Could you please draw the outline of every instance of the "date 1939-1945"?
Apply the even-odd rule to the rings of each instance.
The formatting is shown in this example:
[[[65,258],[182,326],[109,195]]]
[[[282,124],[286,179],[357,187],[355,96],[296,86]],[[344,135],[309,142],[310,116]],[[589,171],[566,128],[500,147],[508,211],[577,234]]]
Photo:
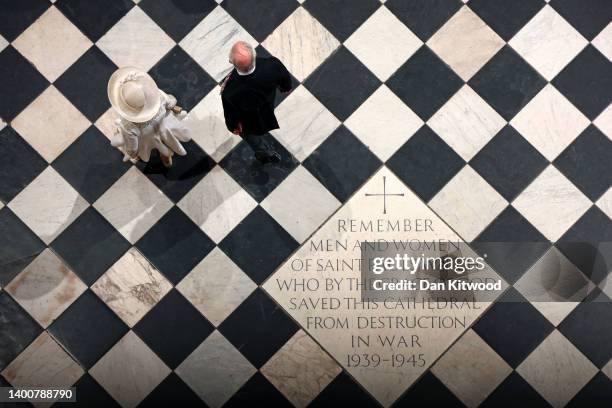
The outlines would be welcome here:
[[[369,367],[374,368],[379,366],[382,364],[398,368],[406,366],[417,367],[424,367],[426,363],[423,353],[405,355],[407,354],[398,354],[394,353],[389,355],[382,355],[375,353],[355,353],[347,355],[347,367],[361,367],[365,368]]]

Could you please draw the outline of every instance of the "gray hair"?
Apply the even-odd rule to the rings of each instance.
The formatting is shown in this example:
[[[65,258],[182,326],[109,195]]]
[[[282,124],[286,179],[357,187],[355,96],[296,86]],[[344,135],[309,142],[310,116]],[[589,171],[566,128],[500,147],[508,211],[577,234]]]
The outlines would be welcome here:
[[[255,64],[256,52],[254,48],[248,43],[244,41],[239,41],[234,44],[230,50],[229,55],[229,61],[235,66],[235,58],[236,53],[241,53],[239,52],[243,50],[236,50],[236,46],[241,46],[250,56],[252,61],[251,64],[245,72],[249,71]],[[240,70],[236,67],[240,71]]]

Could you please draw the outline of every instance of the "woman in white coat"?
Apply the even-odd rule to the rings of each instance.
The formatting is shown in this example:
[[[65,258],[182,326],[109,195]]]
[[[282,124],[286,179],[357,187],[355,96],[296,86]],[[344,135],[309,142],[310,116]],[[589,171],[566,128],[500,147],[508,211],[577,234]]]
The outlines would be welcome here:
[[[141,160],[148,163],[152,149],[158,149],[163,164],[167,167],[172,166],[172,157],[175,153],[182,156],[187,154],[181,143],[191,141],[191,135],[189,130],[181,120],[186,116],[186,112],[176,106],[176,98],[159,90],[152,77],[142,70],[132,67],[119,68],[111,77],[108,86],[108,96],[111,104],[120,116],[116,121],[117,129],[111,141],[112,145],[121,149],[124,153],[124,161],[130,160],[134,162]]]

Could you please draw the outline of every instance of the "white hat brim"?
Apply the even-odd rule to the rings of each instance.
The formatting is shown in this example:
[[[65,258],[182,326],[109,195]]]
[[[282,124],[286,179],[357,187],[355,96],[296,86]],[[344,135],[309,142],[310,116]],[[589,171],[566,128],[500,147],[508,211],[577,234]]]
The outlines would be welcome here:
[[[122,118],[132,122],[139,123],[145,122],[152,119],[156,115],[159,110],[161,99],[160,93],[154,80],[150,75],[136,67],[123,67],[114,72],[109,80],[107,91],[109,100],[112,106]],[[127,104],[121,96],[121,87],[125,80],[132,75],[136,76],[136,80],[142,87],[145,97],[145,103],[141,109],[135,109]]]

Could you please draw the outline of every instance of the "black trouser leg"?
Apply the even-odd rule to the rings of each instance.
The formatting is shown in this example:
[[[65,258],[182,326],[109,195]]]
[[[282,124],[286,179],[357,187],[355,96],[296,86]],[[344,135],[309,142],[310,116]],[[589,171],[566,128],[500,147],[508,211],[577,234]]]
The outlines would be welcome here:
[[[255,157],[259,160],[265,160],[269,158],[274,152],[271,146],[268,142],[265,137],[258,135],[247,135],[243,137],[243,138],[248,145],[252,148],[255,153]]]

